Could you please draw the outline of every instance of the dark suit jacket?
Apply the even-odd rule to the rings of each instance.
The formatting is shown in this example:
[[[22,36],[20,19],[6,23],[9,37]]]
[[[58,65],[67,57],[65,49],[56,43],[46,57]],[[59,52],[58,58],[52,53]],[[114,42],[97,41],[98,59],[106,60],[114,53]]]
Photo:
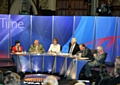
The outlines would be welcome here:
[[[79,50],[80,52],[79,45],[76,43],[72,53],[72,55],[75,55]],[[69,47],[68,54],[69,52],[71,47],[71,43],[70,42]]]
[[[106,57],[106,53],[103,53],[99,55],[95,57],[94,56],[94,61],[93,61],[95,65],[96,66],[100,66],[98,65],[104,64]]]
[[[115,78],[114,78],[111,80],[109,85],[115,85],[120,84],[120,76],[119,76]]]
[[[90,49],[86,47],[85,46],[85,50],[84,51],[80,51],[77,53],[82,53],[81,57],[88,57],[89,59],[93,59],[93,56]]]
[[[102,73],[100,73],[96,80],[95,85],[108,85],[110,81],[111,77],[110,75],[106,73],[105,75],[104,73],[104,77]]]

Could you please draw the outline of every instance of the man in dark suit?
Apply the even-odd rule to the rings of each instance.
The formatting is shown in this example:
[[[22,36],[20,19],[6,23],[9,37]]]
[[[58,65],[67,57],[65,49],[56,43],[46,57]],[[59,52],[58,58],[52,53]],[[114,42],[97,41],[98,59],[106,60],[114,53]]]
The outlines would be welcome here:
[[[79,50],[80,52],[79,46],[76,42],[76,38],[72,38],[72,40],[70,44],[69,45],[69,49],[68,53],[72,53],[70,54],[75,55]]]
[[[93,60],[93,56],[90,49],[85,46],[84,44],[81,44],[79,45],[80,51],[76,53],[78,54],[81,53],[81,57],[87,57],[91,60]]]
[[[115,68],[114,72],[115,78],[114,78],[110,81],[109,85],[115,85],[120,84],[120,66],[119,66]]]
[[[105,62],[106,55],[102,46],[98,46],[97,49],[98,53],[96,54],[94,54],[94,61],[88,62],[85,66],[85,73],[86,77],[91,77],[92,76],[90,68],[92,67],[99,66]]]

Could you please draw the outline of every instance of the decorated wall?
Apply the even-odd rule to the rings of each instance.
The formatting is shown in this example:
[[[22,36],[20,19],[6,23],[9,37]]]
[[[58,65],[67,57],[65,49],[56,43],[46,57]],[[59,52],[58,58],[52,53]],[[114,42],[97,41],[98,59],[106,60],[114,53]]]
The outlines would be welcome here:
[[[15,41],[18,40],[20,40],[22,46],[24,51],[28,51],[30,47],[31,43],[32,45],[35,39],[38,39],[45,49],[46,53],[47,52],[49,47],[52,42],[53,37],[54,38],[58,38],[58,41],[59,43],[62,47],[62,52],[67,53],[68,51],[68,45],[70,42],[72,37],[74,37],[77,39],[77,43],[79,44],[81,43],[85,43],[88,48],[92,49],[96,49],[97,46],[102,45],[108,54],[106,61],[107,62],[111,62],[112,64],[115,60],[116,55],[120,55],[120,17],[98,17],[90,16],[92,17],[84,16],[39,16],[19,15],[0,15],[0,58],[8,58],[10,53],[10,47],[15,45]]]

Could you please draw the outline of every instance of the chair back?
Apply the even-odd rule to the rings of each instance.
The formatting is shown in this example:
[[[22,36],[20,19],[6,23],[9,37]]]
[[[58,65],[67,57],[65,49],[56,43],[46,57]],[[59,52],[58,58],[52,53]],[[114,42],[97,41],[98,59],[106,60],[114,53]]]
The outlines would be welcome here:
[[[12,53],[12,50],[13,46],[10,46],[10,53]]]
[[[92,48],[91,53],[92,55],[97,54],[97,50],[93,49]]]
[[[107,76],[103,78],[103,80],[102,78],[98,84],[99,85],[107,85],[109,82],[111,78],[110,76]]]
[[[107,53],[105,53],[105,57],[103,63],[104,65],[105,63],[105,61],[107,57]]]
[[[62,51],[62,46],[60,46],[60,51]]]

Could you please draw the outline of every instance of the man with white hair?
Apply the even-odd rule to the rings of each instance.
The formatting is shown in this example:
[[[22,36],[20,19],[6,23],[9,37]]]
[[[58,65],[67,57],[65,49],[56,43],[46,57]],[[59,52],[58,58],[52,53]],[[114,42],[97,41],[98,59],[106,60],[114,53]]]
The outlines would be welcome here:
[[[46,77],[43,83],[44,85],[46,82],[50,82],[54,85],[58,85],[58,83],[57,79],[53,76],[49,76],[47,77]]]
[[[54,84],[50,82],[47,82],[42,85],[54,85]]]
[[[79,44],[78,46],[76,38],[72,38],[72,40],[70,44],[69,43],[69,48],[68,53],[72,53],[70,54],[75,55],[80,49],[79,48]]]
[[[20,85],[20,76],[16,73],[12,72],[11,74],[7,75],[4,81],[4,84],[7,85]]]
[[[90,68],[92,67],[99,66],[105,62],[106,56],[106,52],[105,54],[104,50],[102,46],[98,46],[97,49],[97,54],[94,54],[94,61],[88,62],[85,66],[85,73],[86,77],[91,77],[92,76]]]
[[[73,85],[85,85],[85,83],[81,82],[79,82],[75,84]]]

